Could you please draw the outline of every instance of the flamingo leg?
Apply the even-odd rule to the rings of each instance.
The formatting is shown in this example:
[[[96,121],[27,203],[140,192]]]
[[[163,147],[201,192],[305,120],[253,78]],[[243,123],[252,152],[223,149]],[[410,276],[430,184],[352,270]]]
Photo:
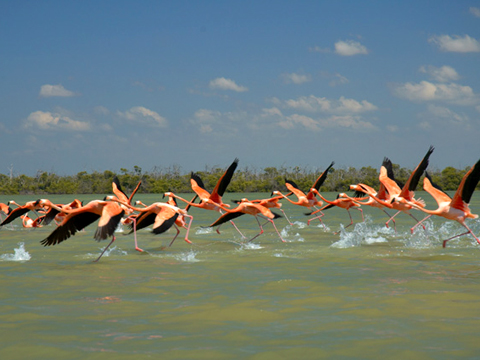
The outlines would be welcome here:
[[[279,210],[283,213],[283,214],[290,226],[291,224],[291,226],[294,225],[289,219],[286,214],[284,210],[282,209]]]
[[[357,210],[361,212],[362,218],[362,222],[365,222],[364,217],[363,210],[359,208],[354,208]]]
[[[230,222],[241,236],[244,240],[246,238],[243,234],[238,228],[234,222],[232,221],[230,221]]]
[[[349,210],[350,209],[346,209],[349,215],[351,221],[350,224],[345,227],[345,229],[353,224],[353,220],[351,216],[351,214]]]
[[[409,212],[409,216],[413,218],[417,223],[416,225],[419,225],[417,224],[422,222],[420,221],[411,214]],[[425,225],[421,224],[421,226],[422,226],[424,230],[426,230]]]
[[[314,219],[318,219],[323,226],[326,231],[326,227],[324,223],[321,218],[322,216],[323,218],[324,214],[325,213],[321,212],[320,211],[321,215],[308,219],[307,224],[309,226],[311,221],[316,220]]]
[[[192,244],[192,243],[188,238],[189,233],[192,221],[193,221],[193,216],[189,215],[184,215],[185,217],[189,217],[190,219],[186,232],[185,239],[184,239],[187,243]]]
[[[144,252],[144,250],[138,247],[137,238],[136,221],[136,217],[130,219],[134,220],[133,221],[134,232],[134,236],[135,250],[140,252]]]
[[[113,234],[111,242],[106,246],[98,258],[92,262],[98,262],[99,260],[110,246],[115,240],[115,236]]]
[[[285,243],[286,241],[283,239],[278,230],[272,219],[269,219],[269,220],[272,224],[278,235],[281,240],[281,241]]]
[[[461,234],[457,235],[456,235],[443,241],[443,245],[444,249],[446,247],[446,243],[451,240],[458,237],[471,233],[471,231],[468,231]],[[477,240],[478,242],[478,239]]]
[[[179,235],[180,231],[176,224],[174,224],[175,228],[177,232],[176,234],[170,243],[168,247],[172,247],[171,246],[177,237]]]
[[[343,228],[345,229],[352,225],[353,224],[353,220],[350,213],[349,209],[346,209],[349,215],[351,221],[350,224]],[[339,233],[341,231],[338,231],[334,233],[335,235]]]
[[[387,211],[383,209],[381,209],[390,219],[391,217],[392,222],[394,223],[394,227],[395,233],[397,232],[396,229],[396,223],[395,221]],[[387,227],[388,229],[388,224]]]
[[[464,233],[457,235],[443,241],[443,247],[445,248],[448,241],[453,239],[470,233],[476,240],[478,244],[479,243],[480,245],[480,239],[476,236],[475,235],[471,229],[464,223],[461,224],[468,230],[468,231]]]
[[[423,219],[416,224],[411,228],[411,232],[413,235],[414,230],[417,226],[421,224],[426,220],[432,216],[431,214],[429,215],[428,215]],[[425,230],[425,227],[424,228]]]
[[[397,211],[394,215],[389,218],[389,219],[385,224],[387,228],[389,227],[388,223],[396,217],[401,211]]]
[[[259,233],[248,241],[249,242],[253,241],[256,238],[260,235],[263,234],[264,231],[262,225],[258,219],[258,218],[256,215],[255,218],[256,219],[259,226],[261,230],[260,233]]]

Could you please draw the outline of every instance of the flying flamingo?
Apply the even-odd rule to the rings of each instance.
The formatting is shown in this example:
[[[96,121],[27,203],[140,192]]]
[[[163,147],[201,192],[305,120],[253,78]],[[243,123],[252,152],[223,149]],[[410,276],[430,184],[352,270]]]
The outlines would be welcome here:
[[[163,195],[165,196],[174,197],[186,203],[190,206],[221,212],[223,207],[229,207],[230,205],[223,203],[222,198],[227,187],[231,180],[238,165],[238,161],[237,157],[217,182],[214,190],[210,193],[206,190],[205,186],[198,174],[192,172],[190,181],[192,189],[200,199],[200,204],[193,203],[194,199],[191,202],[169,191]],[[244,239],[244,235],[240,231],[233,221],[230,222]],[[217,227],[217,233],[220,233],[218,229]]]
[[[41,241],[41,245],[48,246],[55,245],[67,239],[71,236],[75,235],[76,232],[81,230],[95,221],[99,220],[98,226],[94,236],[97,241],[104,240],[111,236],[112,240],[105,248],[100,255],[94,262],[96,262],[102,257],[105,252],[115,240],[114,233],[120,221],[124,214],[124,210],[115,202],[98,200],[94,200],[79,208],[70,210],[60,208],[50,202],[48,199],[39,200],[41,206],[56,207],[59,212],[66,212],[67,216],[64,219],[52,233],[48,237]]]
[[[261,199],[249,200],[245,198],[241,200],[233,200],[231,201],[237,204],[238,204],[245,200],[249,201],[250,202],[264,206],[270,209],[273,208],[278,208],[283,214],[287,220],[289,224],[292,224],[288,218],[285,212],[281,207],[282,207],[282,203],[279,202],[279,200],[283,199],[283,195],[279,196],[276,196],[264,199]],[[288,196],[294,193],[290,193],[285,196]]]
[[[362,221],[364,221],[363,211],[360,207],[361,205],[343,193],[339,194],[335,200],[331,201],[324,198],[316,189],[312,189],[311,191],[318,195],[323,201],[327,202],[327,205],[307,215],[314,215],[317,213],[335,206],[346,209],[349,215],[351,221],[350,224],[345,227],[345,229],[353,224],[353,220],[350,213],[350,208],[353,208],[361,212],[362,216]],[[319,217],[313,217],[308,220],[307,225],[309,225],[311,221]]]
[[[51,207],[50,206],[44,217],[42,223],[42,225],[48,225],[54,219],[57,225],[62,222],[65,217],[67,214],[66,213],[62,211],[58,211],[57,208]],[[57,207],[62,209],[69,210],[80,208],[83,204],[80,200],[76,199],[73,200],[73,201],[68,204],[56,204]]]
[[[22,215],[24,215],[30,211],[34,211],[42,209],[46,206],[40,204],[41,200],[41,199],[34,201],[30,201],[23,205],[20,205],[14,202],[15,201],[10,201],[9,204],[14,204],[18,206],[18,207],[10,211],[7,217],[0,224],[0,226],[4,226],[4,225],[8,224],[18,218]]]
[[[423,221],[432,215],[440,216],[450,220],[455,220],[465,227],[467,231],[461,234],[449,238],[443,241],[443,247],[446,247],[446,243],[450,240],[470,233],[480,245],[480,240],[465,223],[465,219],[470,218],[478,218],[478,214],[472,214],[469,208],[469,203],[473,193],[480,179],[480,159],[464,176],[452,199],[445,193],[433,184],[429,176],[425,177],[423,185],[425,191],[427,191],[436,201],[439,207],[435,210],[430,210],[417,206],[414,207],[430,215],[422,220]]]
[[[136,234],[138,229],[142,229],[150,225],[153,225],[152,233],[156,234],[160,234],[166,231],[175,224],[176,219],[181,215],[190,218],[185,237],[185,242],[192,244],[188,237],[193,217],[194,216],[188,215],[187,211],[167,203],[157,202],[143,208],[138,208],[126,203],[123,203],[113,197],[107,197],[108,200],[112,200],[120,203],[128,207],[133,211],[139,212],[139,215],[135,217],[133,224],[129,225],[134,233],[136,251],[143,252],[144,250],[138,247]],[[179,233],[178,227],[177,229],[177,233],[168,246],[172,245]]]
[[[422,175],[428,166],[430,156],[434,150],[433,146],[430,147],[423,159],[413,171],[402,189],[401,189],[395,181],[388,176],[386,167],[384,165],[387,158],[385,158],[380,171],[379,180],[385,187],[391,198],[390,202],[386,202],[373,195],[367,194],[372,197],[384,206],[397,210],[397,213],[390,218],[386,223],[387,227],[389,221],[393,219],[398,213],[403,212],[407,214],[411,217],[418,223],[419,221],[409,212],[412,208],[425,207],[425,202],[421,199],[414,199],[414,192]]]
[[[335,163],[333,161],[323,172],[317,179],[312,187],[306,195],[302,190],[300,190],[297,184],[291,180],[285,179],[285,185],[289,191],[297,196],[297,201],[294,201],[286,197],[290,194],[286,195],[283,194],[279,191],[273,191],[272,194],[281,196],[286,199],[292,204],[301,206],[306,207],[313,211],[317,209],[323,205],[323,202],[318,200],[315,196],[315,192],[311,191],[314,189],[318,192],[321,186],[325,181],[329,171]],[[325,225],[321,219],[323,214],[317,217],[324,227],[325,229]],[[293,225],[288,219],[290,225]]]
[[[128,225],[132,220],[130,216],[133,211],[126,205],[121,204],[124,203],[130,205],[141,184],[140,180],[132,192],[130,196],[127,195],[122,188],[119,180],[117,176],[114,176],[112,183],[112,190],[114,194],[116,199],[120,201],[120,205],[125,211],[126,218],[122,219],[122,224]]]
[[[385,210],[385,206],[376,200],[375,201],[375,197],[389,203],[390,197],[383,184],[381,182],[378,192],[371,187],[365,184],[360,183],[355,185],[350,185],[350,189],[355,191],[354,196],[349,198],[361,205],[364,205],[378,208],[382,210],[390,219],[391,215]],[[368,200],[364,202],[363,199],[358,199],[364,195],[367,195]],[[394,227],[396,233],[396,226],[395,219],[392,219]],[[373,197],[368,196],[368,195],[372,195]]]
[[[255,236],[248,241],[249,242],[256,238],[264,232],[263,227],[258,218],[266,219],[267,221],[271,222],[282,242],[286,242],[284,241],[275,225],[273,220],[281,216],[274,213],[266,207],[257,203],[250,202],[246,199],[242,199],[238,206],[233,209],[229,209],[223,207],[221,208],[227,212],[223,214],[214,222],[209,226],[212,227],[220,225],[226,222],[243,215],[248,214],[254,216],[259,226],[261,231]]]

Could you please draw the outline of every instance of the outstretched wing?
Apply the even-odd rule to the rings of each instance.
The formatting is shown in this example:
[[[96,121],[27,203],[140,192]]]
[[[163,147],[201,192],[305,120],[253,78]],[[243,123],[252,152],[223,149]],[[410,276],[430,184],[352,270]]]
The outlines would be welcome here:
[[[333,160],[332,162],[327,168],[318,178],[314,184],[313,186],[318,192],[320,189],[326,179],[330,169],[331,169],[334,164]]]
[[[223,196],[226,189],[231,180],[236,169],[237,168],[239,159],[237,157],[233,162],[218,181],[210,196],[210,199],[216,203],[221,203],[221,197]]]

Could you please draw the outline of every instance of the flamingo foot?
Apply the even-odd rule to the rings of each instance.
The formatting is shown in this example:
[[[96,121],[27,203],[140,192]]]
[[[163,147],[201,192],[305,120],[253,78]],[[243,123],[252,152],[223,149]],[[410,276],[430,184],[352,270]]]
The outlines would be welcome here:
[[[135,247],[135,250],[139,252],[144,252],[144,250],[138,247]]]

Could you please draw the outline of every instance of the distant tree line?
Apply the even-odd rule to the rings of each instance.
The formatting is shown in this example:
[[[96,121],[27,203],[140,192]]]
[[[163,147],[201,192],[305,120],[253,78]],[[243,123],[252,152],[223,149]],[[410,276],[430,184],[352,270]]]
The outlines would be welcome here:
[[[8,176],[0,173],[0,194],[6,195],[25,194],[110,194],[112,190],[112,179],[117,175],[125,192],[129,193],[134,189],[138,182],[143,181],[138,193],[162,193],[169,191],[180,193],[187,193],[192,192],[190,185],[190,173],[180,173],[180,167],[174,166],[166,168],[155,167],[151,172],[142,172],[141,167],[135,166],[132,170],[120,169],[120,173],[109,171],[88,173],[83,171],[74,175],[60,176],[54,173],[44,171],[40,171],[33,177],[22,175]],[[285,179],[294,180],[302,190],[307,191],[324,169],[313,170],[296,166],[297,167],[269,167],[259,170],[247,167],[237,169],[226,192],[270,192],[274,190],[285,190]],[[375,188],[379,188],[378,169],[369,166],[358,169],[352,167],[331,169],[325,182],[320,190],[324,192],[344,192],[349,191],[349,184],[363,183]],[[429,170],[432,180],[444,190],[456,190],[462,178],[469,168],[461,169],[447,167],[442,170]],[[203,171],[196,172],[202,179],[207,189],[211,191],[226,168],[215,167],[207,168]],[[412,170],[404,168],[394,164],[395,179],[405,183]],[[418,190],[422,187],[420,182]]]

